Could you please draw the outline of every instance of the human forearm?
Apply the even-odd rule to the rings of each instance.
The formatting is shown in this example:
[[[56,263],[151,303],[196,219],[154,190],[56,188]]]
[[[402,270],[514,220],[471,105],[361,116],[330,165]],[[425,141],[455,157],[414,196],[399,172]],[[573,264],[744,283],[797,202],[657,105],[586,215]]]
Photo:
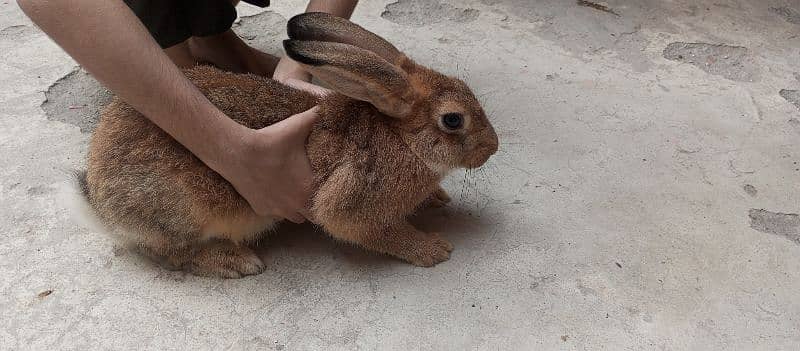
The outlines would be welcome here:
[[[53,1],[42,0],[20,0],[19,4],[35,23],[86,69],[107,87],[196,154],[213,168],[223,159],[230,140],[236,140],[246,134],[247,130],[228,118],[215,107],[189,82],[150,36],[148,32],[123,2],[118,0]]]
[[[358,1],[356,0],[310,0],[305,12],[323,12],[344,18],[349,19]]]
[[[305,150],[305,142],[317,116],[315,109],[292,116],[274,125],[258,130],[251,130],[230,119],[209,102],[164,53],[128,7],[121,0],[18,0],[25,13],[54,40],[102,83],[186,147],[213,169],[229,181],[259,215],[283,217],[300,223],[307,216],[304,208],[309,197],[312,178],[311,169]]]

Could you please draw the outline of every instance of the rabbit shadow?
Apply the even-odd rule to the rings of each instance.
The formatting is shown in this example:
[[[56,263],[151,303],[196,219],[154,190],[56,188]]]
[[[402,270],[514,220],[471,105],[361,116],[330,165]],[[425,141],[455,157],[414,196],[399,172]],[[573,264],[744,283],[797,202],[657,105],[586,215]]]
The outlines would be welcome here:
[[[253,248],[269,267],[276,265],[286,265],[287,260],[297,263],[309,262],[326,258],[342,262],[349,266],[356,267],[363,270],[365,266],[380,269],[398,265],[407,265],[408,263],[396,258],[364,249],[355,245],[337,240],[331,237],[319,227],[309,223],[297,224],[286,222],[277,227]],[[422,209],[410,217],[409,221],[416,227],[425,232],[435,232],[452,243],[456,248],[470,241],[478,240],[489,233],[488,227],[492,224],[485,217],[477,216],[467,209],[459,206],[447,206],[449,207]]]

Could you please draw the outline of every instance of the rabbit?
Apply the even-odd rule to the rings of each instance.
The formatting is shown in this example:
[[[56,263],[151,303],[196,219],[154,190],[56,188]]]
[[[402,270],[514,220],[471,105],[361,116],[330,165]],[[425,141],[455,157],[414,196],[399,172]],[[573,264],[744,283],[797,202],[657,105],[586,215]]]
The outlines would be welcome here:
[[[423,233],[406,220],[423,204],[442,205],[451,200],[439,184],[452,169],[480,167],[498,150],[498,137],[475,96],[465,83],[417,64],[385,40],[348,20],[323,13],[305,13],[291,18],[287,25],[289,39],[283,42],[286,53],[335,92],[320,97],[256,75],[227,73],[209,66],[195,66],[184,73],[223,113],[248,128],[260,129],[317,105],[320,115],[308,137],[306,147],[313,174],[312,195],[309,201],[310,220],[334,238],[404,260],[416,266],[431,266],[449,259],[453,246],[435,233]],[[248,245],[265,235],[281,218],[257,215],[231,185],[170,136],[117,97],[104,109],[90,142],[86,171],[78,177],[80,189],[95,216],[110,230],[121,234],[143,253],[172,269],[184,270],[197,275],[236,278],[261,273],[266,266]]]

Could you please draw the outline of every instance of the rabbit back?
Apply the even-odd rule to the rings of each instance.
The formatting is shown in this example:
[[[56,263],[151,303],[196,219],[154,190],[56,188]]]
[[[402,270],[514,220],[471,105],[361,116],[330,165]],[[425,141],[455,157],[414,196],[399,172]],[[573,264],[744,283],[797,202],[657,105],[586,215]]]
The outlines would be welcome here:
[[[208,167],[187,149],[122,100],[115,98],[103,111],[90,145],[86,180],[89,202],[103,221],[110,226],[123,228],[136,233],[170,233],[174,240],[191,242],[204,235],[227,236],[234,241],[246,241],[276,220],[257,216],[246,202],[224,178]],[[316,105],[316,97],[259,76],[227,73],[211,67],[198,66],[185,72],[187,76],[214,105],[235,121],[250,128],[260,129]]]

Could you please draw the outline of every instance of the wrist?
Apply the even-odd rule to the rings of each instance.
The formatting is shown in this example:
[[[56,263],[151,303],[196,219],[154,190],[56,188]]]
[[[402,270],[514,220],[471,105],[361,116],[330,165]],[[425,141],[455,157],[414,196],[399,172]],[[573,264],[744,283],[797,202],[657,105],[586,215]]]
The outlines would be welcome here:
[[[251,146],[255,137],[255,131],[240,124],[232,120],[225,115],[220,113],[219,119],[224,121],[215,134],[217,134],[206,141],[208,146],[202,154],[195,153],[206,165],[227,178],[230,172],[237,167],[238,160],[252,148]]]

